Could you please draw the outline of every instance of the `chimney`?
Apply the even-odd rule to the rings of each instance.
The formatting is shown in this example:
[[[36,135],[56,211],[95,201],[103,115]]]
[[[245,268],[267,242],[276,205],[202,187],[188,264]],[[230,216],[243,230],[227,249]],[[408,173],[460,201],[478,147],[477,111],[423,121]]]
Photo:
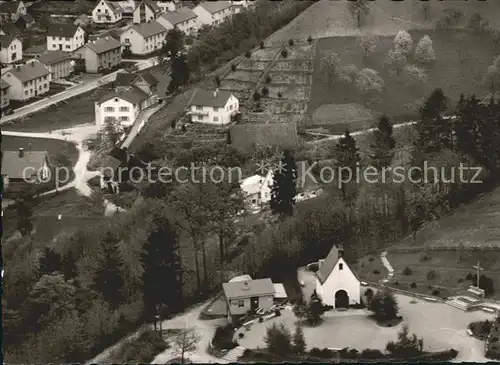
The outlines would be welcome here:
[[[245,280],[244,285],[242,289],[246,291],[247,290],[249,290],[249,284],[247,280],[246,282]]]
[[[24,156],[24,150],[23,148],[19,148],[18,152],[18,156],[19,158],[23,158]]]

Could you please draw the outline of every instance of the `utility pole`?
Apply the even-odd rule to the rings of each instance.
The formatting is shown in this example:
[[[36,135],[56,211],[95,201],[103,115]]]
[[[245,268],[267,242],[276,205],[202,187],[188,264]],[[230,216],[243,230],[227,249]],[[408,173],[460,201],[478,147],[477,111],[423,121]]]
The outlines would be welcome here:
[[[477,264],[477,265],[472,266],[476,269],[477,281],[477,288],[479,288],[479,281],[480,275],[480,271],[484,270],[484,268],[480,267],[480,265],[479,260]]]

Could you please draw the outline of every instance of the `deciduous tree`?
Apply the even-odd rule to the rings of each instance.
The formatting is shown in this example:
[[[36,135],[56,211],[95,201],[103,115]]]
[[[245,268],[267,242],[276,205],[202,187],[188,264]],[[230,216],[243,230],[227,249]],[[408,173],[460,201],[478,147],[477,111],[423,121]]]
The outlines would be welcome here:
[[[369,12],[369,5],[368,7],[369,1],[367,0],[358,0],[356,1],[349,1],[348,3],[348,7],[350,12],[352,16],[355,20],[358,28],[362,27],[363,19]]]
[[[397,75],[399,75],[404,68],[407,62],[407,57],[401,50],[397,49],[391,49],[387,54],[385,62],[385,64],[389,66],[391,72],[393,72]]]
[[[359,92],[366,96],[371,100],[384,90],[385,85],[383,80],[381,76],[374,70],[365,68],[360,71],[357,76],[355,80],[355,85]]]
[[[320,65],[321,72],[327,76],[327,79],[330,86],[333,86],[338,76],[339,69],[340,65],[340,58],[338,53],[332,52],[328,52],[321,58]]]
[[[433,47],[431,38],[427,35],[424,35],[419,41],[415,49],[415,58],[418,63],[426,65],[435,61],[436,57]]]
[[[365,57],[369,55],[369,53],[373,53],[376,48],[378,40],[378,36],[372,34],[368,34],[368,35],[361,36],[359,40],[359,43],[364,52]]]
[[[404,30],[400,30],[397,34],[394,39],[394,49],[406,55],[410,54],[413,48],[413,40],[411,36],[408,32]]]
[[[423,84],[427,82],[428,78],[427,74],[424,69],[415,65],[406,65],[404,68],[404,72],[406,77],[408,81],[409,86],[418,86]]]
[[[392,357],[405,359],[414,357],[419,356],[422,352],[423,340],[418,338],[415,334],[409,335],[409,329],[406,323],[398,334],[398,341],[394,342],[392,341],[387,344],[386,350]]]
[[[50,248],[46,246],[42,255],[39,260],[39,269],[38,271],[40,276],[52,274],[52,273],[57,271],[61,271],[62,265],[61,259],[61,255]]]
[[[196,350],[198,344],[201,340],[201,336],[196,332],[194,328],[185,328],[180,331],[180,333],[175,336],[172,342],[174,348],[180,356],[181,360],[181,364],[184,364],[186,359],[185,358],[186,353],[191,352]]]

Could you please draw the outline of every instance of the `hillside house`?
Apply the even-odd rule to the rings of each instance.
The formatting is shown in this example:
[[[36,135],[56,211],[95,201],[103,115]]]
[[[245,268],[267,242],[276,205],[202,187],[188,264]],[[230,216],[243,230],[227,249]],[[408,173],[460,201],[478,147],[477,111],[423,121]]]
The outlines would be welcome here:
[[[159,50],[163,47],[167,31],[157,20],[151,20],[145,23],[135,24],[130,28],[121,33],[120,40],[125,49],[136,55],[147,55]]]
[[[169,1],[157,1],[156,4],[162,11],[162,12],[166,12],[175,11],[177,7],[176,4],[177,1],[173,1],[171,0]]]
[[[133,23],[144,23],[158,18],[162,12],[161,8],[152,0],[143,0],[135,9],[133,13]]]
[[[238,8],[233,5],[231,1],[204,1],[193,8],[193,12],[197,15],[198,19],[201,24],[210,26],[215,25],[219,25],[226,19],[231,16],[235,14]]]
[[[23,56],[23,50],[22,43],[17,37],[9,35],[0,35],[0,43],[1,47],[0,56],[0,62],[4,64],[9,64],[21,61]]]
[[[87,42],[84,46],[74,52],[74,56],[84,60],[86,72],[93,73],[97,73],[117,67],[121,64],[122,55],[121,44],[118,40],[112,37],[104,37],[91,41]]]
[[[209,124],[219,124],[223,125],[231,122],[233,116],[239,112],[239,101],[231,92],[224,90],[212,90],[197,89],[188,104],[188,113],[191,117],[191,121],[193,122]]]
[[[48,29],[46,38],[47,42],[47,50],[60,50],[66,52],[72,52],[79,48],[83,46],[85,42],[85,32],[80,26],[72,24],[64,24],[54,24]]]
[[[33,62],[20,66],[16,66],[2,75],[2,79],[10,85],[9,94],[11,100],[24,101],[46,93],[50,90],[51,74],[50,70],[42,64],[38,62]]]
[[[123,11],[121,7],[117,3],[110,1],[104,0],[100,0],[92,12],[92,19],[94,23],[101,24],[112,24],[117,22],[121,20],[123,16]]]
[[[22,147],[17,151],[3,151],[2,158],[2,169],[1,173],[4,184],[5,193],[10,196],[22,193],[29,190],[32,184],[36,182],[42,183],[46,183],[50,181],[50,161],[47,151],[25,151]]]
[[[261,310],[265,312],[270,310],[274,303],[274,299],[275,289],[273,283],[268,277],[264,279],[237,281],[223,283],[223,290],[227,308],[227,313],[228,319],[236,319],[243,316],[252,311],[255,312]]]
[[[229,129],[228,142],[234,147],[248,153],[254,152],[256,148],[270,148],[283,150],[287,149],[292,150],[297,148],[299,144],[296,123],[290,122],[288,123],[269,123],[265,124],[257,123],[253,124],[249,123],[239,124],[233,126]]]
[[[316,292],[325,305],[331,306],[334,308],[349,308],[349,305],[361,304],[361,284],[359,279],[343,258],[343,250],[341,247],[333,246],[327,257],[318,261],[319,267],[316,273]]]
[[[21,1],[2,1],[0,4],[0,18],[2,22],[7,22],[11,21],[13,22],[17,21],[19,17],[27,14],[27,10],[25,4]]]
[[[73,72],[72,57],[69,53],[58,50],[51,51],[49,50],[40,55],[37,60],[44,65],[50,70],[51,74],[51,79],[54,80],[65,78],[69,76]]]
[[[0,90],[1,94],[0,101],[0,109],[2,113],[2,114],[10,108],[10,102],[9,91],[10,85],[2,79],[0,79]]]
[[[157,21],[168,30],[176,28],[188,35],[198,32],[199,27],[197,15],[190,9],[186,7],[179,7],[177,10],[161,14]]]

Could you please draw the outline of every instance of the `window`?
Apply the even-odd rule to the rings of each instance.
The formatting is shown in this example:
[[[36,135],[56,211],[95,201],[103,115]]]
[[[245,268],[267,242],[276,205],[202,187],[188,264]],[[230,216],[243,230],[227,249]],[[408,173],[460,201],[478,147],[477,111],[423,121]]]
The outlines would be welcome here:
[[[44,88],[47,89],[48,89],[48,84],[46,84],[48,83],[44,84]]]
[[[244,307],[244,300],[238,300],[238,307]]]
[[[213,111],[216,112],[218,112],[219,107],[218,109],[218,107],[213,107]]]
[[[37,89],[42,90],[42,85],[39,85],[39,88]]]
[[[70,45],[66,45],[65,47],[66,49],[70,49]]]
[[[108,112],[114,112],[114,107],[105,107],[105,111]]]
[[[203,107],[201,106],[196,106],[196,110],[203,110]]]
[[[120,112],[127,112],[129,111],[129,107],[127,106],[123,107],[120,107]]]
[[[198,115],[198,120],[203,120],[203,116],[202,115]]]
[[[55,44],[54,43],[53,48],[57,48],[57,45]]]
[[[216,122],[220,121],[219,120],[219,118],[217,117],[213,117],[213,121]]]
[[[27,97],[28,93],[28,90],[25,90],[25,94]]]
[[[127,116],[121,116],[120,119],[120,121],[128,121],[129,119],[129,117]]]
[[[14,51],[12,54],[12,60],[16,60],[17,59],[17,55]]]
[[[343,263],[339,263],[339,270],[343,270]]]

